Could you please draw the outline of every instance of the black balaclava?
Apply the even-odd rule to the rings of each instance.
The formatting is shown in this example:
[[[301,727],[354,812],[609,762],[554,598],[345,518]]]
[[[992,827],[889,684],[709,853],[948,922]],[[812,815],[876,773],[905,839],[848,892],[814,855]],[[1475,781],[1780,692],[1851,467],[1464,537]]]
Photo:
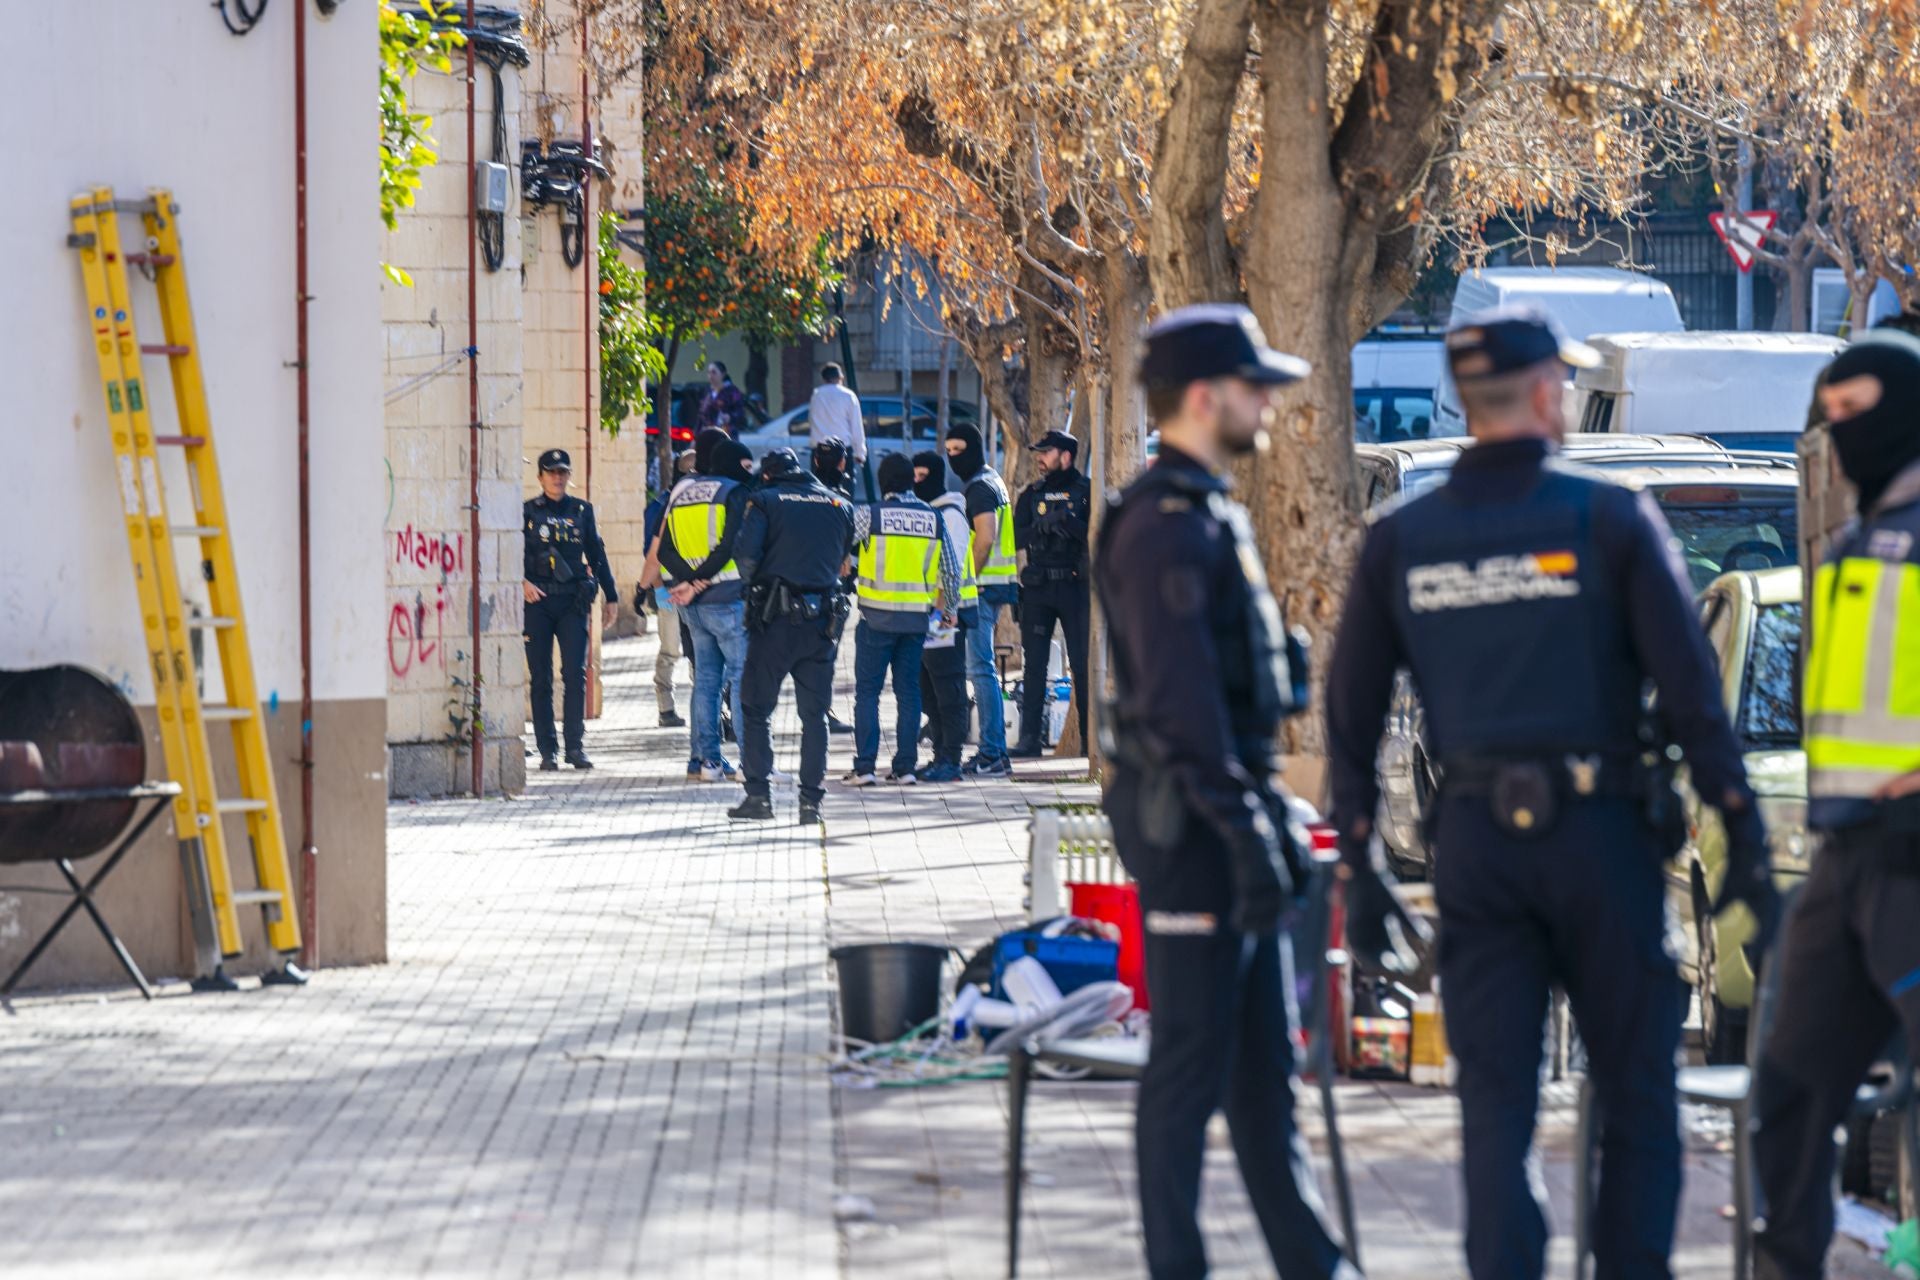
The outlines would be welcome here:
[[[903,454],[887,454],[881,461],[878,471],[878,481],[883,495],[895,495],[911,492],[914,487],[914,463]]]
[[[741,482],[749,482],[752,478],[751,470],[752,454],[747,446],[731,438],[726,438],[715,443],[710,452],[708,475]]]
[[[830,488],[839,488],[845,476],[848,462],[848,452],[844,442],[836,438],[828,438],[813,446],[810,456],[810,462],[813,473],[820,482]]]
[[[960,440],[964,446],[963,452],[952,458],[950,464],[955,474],[963,481],[970,481],[982,471],[986,464],[982,437],[977,427],[964,423],[949,427],[946,440]]]
[[[932,451],[924,451],[914,455],[912,462],[914,469],[925,468],[927,472],[926,479],[914,482],[914,493],[925,502],[932,503],[946,494],[946,460],[943,453]]]
[[[711,467],[711,459],[713,451],[720,442],[733,439],[728,433],[718,427],[710,427],[701,430],[696,436],[693,448],[695,456],[695,469],[698,474],[705,475],[713,474]]]
[[[1829,386],[1856,376],[1871,375],[1881,381],[1882,397],[1872,409],[1830,424],[1830,435],[1843,472],[1857,487],[1860,512],[1869,512],[1897,475],[1920,457],[1920,344],[1889,334],[1884,337],[1868,337],[1845,349],[1827,368],[1824,381]]]

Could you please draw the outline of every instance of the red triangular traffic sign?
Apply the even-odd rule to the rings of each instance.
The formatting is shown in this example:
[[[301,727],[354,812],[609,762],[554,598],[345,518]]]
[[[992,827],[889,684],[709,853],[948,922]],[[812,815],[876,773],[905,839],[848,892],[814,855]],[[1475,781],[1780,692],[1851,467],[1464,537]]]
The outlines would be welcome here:
[[[1742,273],[1750,272],[1753,266],[1757,250],[1764,241],[1765,235],[1777,223],[1778,215],[1775,211],[1762,210],[1744,212],[1737,215],[1716,212],[1709,215],[1709,222]]]

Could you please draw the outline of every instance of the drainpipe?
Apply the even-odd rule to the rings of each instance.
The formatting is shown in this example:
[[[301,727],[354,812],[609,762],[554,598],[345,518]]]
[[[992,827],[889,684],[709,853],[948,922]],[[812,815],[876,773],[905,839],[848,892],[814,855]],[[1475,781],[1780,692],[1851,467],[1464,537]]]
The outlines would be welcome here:
[[[475,126],[476,79],[474,41],[470,33],[466,41],[466,98],[468,309],[469,410],[469,486],[470,542],[473,566],[470,585],[471,661],[471,728],[472,791],[476,800],[484,795],[484,754],[485,732],[481,687],[482,645],[480,567],[482,562],[479,487],[479,452],[481,446],[477,328],[477,214]],[[477,30],[474,0],[466,0],[466,30],[471,33]]]
[[[308,970],[317,965],[317,849],[314,836],[314,783],[309,434],[310,419],[309,310],[305,38],[306,4],[299,0],[293,5],[296,310],[298,599],[301,682],[299,767],[302,829],[300,852],[301,889],[298,907],[302,944],[300,961]]]

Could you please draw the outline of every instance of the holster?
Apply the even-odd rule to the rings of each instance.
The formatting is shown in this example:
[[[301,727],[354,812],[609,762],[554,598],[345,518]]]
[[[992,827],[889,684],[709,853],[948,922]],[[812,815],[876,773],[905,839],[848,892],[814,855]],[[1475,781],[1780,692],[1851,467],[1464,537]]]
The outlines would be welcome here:
[[[1571,752],[1565,754],[1516,757],[1449,757],[1442,765],[1442,796],[1485,795],[1494,824],[1511,836],[1530,839],[1545,836],[1555,827],[1567,800],[1603,795],[1632,796],[1646,803],[1649,793],[1643,770],[1629,756]]]
[[[1134,776],[1139,827],[1143,838],[1156,849],[1165,850],[1176,846],[1185,830],[1188,804],[1169,764],[1170,755],[1163,741],[1155,735],[1128,720],[1111,701],[1099,721],[1104,751],[1114,763]]]

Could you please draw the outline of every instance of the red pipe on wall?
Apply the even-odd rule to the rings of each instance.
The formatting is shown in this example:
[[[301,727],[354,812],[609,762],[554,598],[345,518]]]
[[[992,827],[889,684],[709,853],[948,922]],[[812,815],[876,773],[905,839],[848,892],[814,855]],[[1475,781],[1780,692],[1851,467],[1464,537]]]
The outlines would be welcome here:
[[[475,799],[484,796],[484,756],[485,728],[482,702],[481,547],[481,525],[479,495],[480,416],[477,329],[477,214],[475,124],[476,82],[474,42],[470,34],[465,43],[467,91],[466,101],[468,306],[469,408],[469,486],[470,542],[474,556],[470,593],[471,649],[471,729],[472,789]],[[474,0],[466,0],[466,27],[469,34],[477,29]]]
[[[302,830],[299,860],[301,875],[298,909],[302,943],[300,961],[309,970],[317,964],[317,851],[314,827],[314,780],[309,435],[310,419],[309,314],[305,34],[305,3],[293,4],[295,214],[297,430],[297,497],[299,648],[301,675],[301,736],[299,764]]]

